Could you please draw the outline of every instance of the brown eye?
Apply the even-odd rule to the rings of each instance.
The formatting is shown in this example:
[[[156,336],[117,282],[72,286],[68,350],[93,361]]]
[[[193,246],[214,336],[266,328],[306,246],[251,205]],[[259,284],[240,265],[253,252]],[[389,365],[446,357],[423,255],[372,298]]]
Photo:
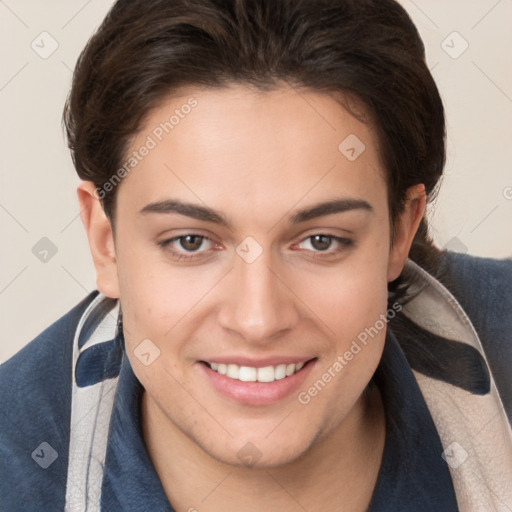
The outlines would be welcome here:
[[[323,251],[328,250],[332,243],[333,237],[328,236],[320,234],[318,235],[314,235],[310,237],[311,241],[311,245],[316,249],[320,251]]]
[[[315,257],[322,258],[332,257],[340,254],[354,245],[353,240],[333,235],[321,233],[314,234],[307,237],[302,240],[299,245],[313,256]]]
[[[188,251],[195,251],[200,248],[205,237],[198,235],[186,235],[179,238],[181,247]]]
[[[212,255],[212,251],[215,250],[215,243],[209,237],[195,233],[190,233],[157,242],[157,245],[169,254],[174,261],[190,261],[202,258],[207,258]]]

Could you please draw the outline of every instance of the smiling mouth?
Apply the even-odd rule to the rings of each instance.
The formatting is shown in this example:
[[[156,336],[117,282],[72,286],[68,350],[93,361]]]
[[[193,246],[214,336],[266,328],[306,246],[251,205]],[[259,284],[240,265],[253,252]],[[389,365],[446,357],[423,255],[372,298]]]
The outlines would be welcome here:
[[[231,379],[246,382],[254,382],[269,383],[289,377],[300,371],[305,365],[314,359],[297,363],[271,365],[257,368],[248,366],[241,366],[234,364],[227,364],[203,361],[201,362],[212,370]]]

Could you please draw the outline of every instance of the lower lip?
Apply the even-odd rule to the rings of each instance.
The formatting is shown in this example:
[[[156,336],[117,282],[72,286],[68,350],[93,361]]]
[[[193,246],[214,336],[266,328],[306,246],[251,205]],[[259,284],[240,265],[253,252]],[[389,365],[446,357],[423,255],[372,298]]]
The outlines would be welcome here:
[[[242,404],[257,406],[258,405],[267,405],[275,403],[287,397],[296,391],[301,386],[316,362],[316,358],[307,362],[302,369],[290,376],[269,383],[251,382],[245,382],[227,377],[213,370],[203,363],[197,363],[209,381],[218,392],[223,395]]]

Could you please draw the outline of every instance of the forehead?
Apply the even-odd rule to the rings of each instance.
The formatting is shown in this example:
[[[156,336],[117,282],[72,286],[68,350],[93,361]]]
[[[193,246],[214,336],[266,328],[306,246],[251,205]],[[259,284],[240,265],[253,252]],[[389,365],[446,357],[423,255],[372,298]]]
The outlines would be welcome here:
[[[143,127],[132,141],[124,163],[130,162],[120,195],[131,195],[132,202],[138,205],[182,194],[191,199],[215,202],[228,199],[230,194],[233,207],[241,194],[246,200],[240,206],[269,207],[271,202],[282,202],[284,207],[308,195],[312,200],[333,192],[350,197],[361,196],[374,201],[385,196],[385,180],[379,156],[377,139],[372,124],[359,121],[330,95],[284,86],[271,91],[261,92],[238,84],[223,88],[189,88],[164,101],[146,117]]]

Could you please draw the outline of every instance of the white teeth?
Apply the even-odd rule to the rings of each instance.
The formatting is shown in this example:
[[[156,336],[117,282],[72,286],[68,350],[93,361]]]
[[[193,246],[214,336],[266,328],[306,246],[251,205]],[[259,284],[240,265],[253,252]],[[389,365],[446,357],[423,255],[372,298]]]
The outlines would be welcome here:
[[[240,367],[234,364],[229,364],[227,367],[227,369],[226,376],[234,379],[238,379],[239,377],[239,373]]]
[[[273,366],[268,366],[266,367],[258,368],[257,372],[258,376],[258,381],[261,382],[273,382],[275,379],[274,373],[275,374]]]
[[[239,366],[235,364],[209,363],[211,369],[221,374],[233,379],[245,382],[257,382],[267,383],[283,379],[292,375],[302,369],[305,363],[301,362],[296,364],[281,364],[274,366],[268,366],[259,368],[243,366]]]
[[[257,379],[257,369],[252,367],[248,367],[242,366],[239,371],[239,375],[238,379],[245,382],[255,382]]]
[[[278,380],[282,379],[286,377],[286,364],[280,364],[282,365],[278,365],[275,369],[275,379]]]

